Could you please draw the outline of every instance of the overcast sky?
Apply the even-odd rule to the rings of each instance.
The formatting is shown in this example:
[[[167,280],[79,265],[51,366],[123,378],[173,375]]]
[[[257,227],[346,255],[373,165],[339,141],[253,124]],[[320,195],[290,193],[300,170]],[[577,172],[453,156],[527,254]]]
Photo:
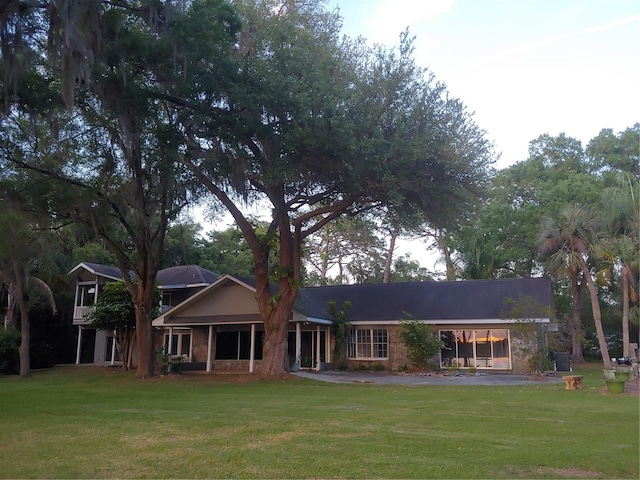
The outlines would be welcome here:
[[[344,20],[343,33],[352,36],[360,35],[371,41],[392,46],[398,43],[399,33],[407,27],[415,38],[415,56],[418,64],[431,70],[439,80],[447,84],[450,94],[461,99],[475,115],[476,123],[485,130],[502,156],[497,166],[501,168],[527,158],[529,142],[545,132],[554,135],[563,132],[582,141],[584,146],[605,127],[617,133],[640,121],[640,0],[330,0],[328,5],[337,5]]]

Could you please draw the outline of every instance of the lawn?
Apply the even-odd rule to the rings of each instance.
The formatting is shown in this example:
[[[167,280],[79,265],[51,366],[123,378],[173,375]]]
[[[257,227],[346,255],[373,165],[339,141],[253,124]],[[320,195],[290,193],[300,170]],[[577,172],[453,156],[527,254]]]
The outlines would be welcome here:
[[[13,478],[367,478],[639,478],[639,397],[630,395],[612,395],[604,392],[599,368],[577,372],[586,374],[583,391],[565,391],[560,383],[502,387],[394,386],[363,384],[331,384],[299,379],[266,382],[250,377],[183,375],[140,381],[116,369],[68,366],[36,372],[32,378],[0,377],[0,478]]]

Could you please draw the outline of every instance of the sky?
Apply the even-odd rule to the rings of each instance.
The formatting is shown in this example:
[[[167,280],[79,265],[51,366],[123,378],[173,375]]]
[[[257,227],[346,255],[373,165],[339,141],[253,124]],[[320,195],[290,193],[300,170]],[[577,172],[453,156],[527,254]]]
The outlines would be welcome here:
[[[640,0],[329,0],[329,5],[338,7],[343,20],[343,33],[350,36],[364,36],[368,41],[390,46],[398,45],[399,34],[408,27],[411,35],[415,37],[415,57],[418,64],[429,69],[438,80],[446,84],[449,94],[462,100],[501,156],[495,167],[502,168],[527,159],[529,142],[546,133],[554,136],[562,133],[582,141],[583,147],[605,127],[617,133],[640,121]]]
[[[605,127],[618,133],[640,121],[640,0],[328,0],[328,6],[338,8],[343,20],[343,33],[350,36],[362,36],[372,43],[380,43],[391,47],[398,44],[400,33],[407,28],[415,40],[415,56],[417,64],[430,70],[438,80],[446,84],[449,94],[462,100],[501,155],[495,167],[502,168],[527,159],[529,142],[546,133],[555,136],[563,133],[581,141],[584,147]],[[408,253],[431,271],[443,271],[443,265],[429,252],[423,239],[401,241],[395,257]]]

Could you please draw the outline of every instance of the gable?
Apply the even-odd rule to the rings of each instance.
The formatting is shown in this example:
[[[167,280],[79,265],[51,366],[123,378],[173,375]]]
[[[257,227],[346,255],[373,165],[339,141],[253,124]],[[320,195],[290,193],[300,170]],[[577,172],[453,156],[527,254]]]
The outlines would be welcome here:
[[[193,324],[235,323],[242,323],[259,319],[259,311],[254,288],[233,277],[225,275],[212,284],[198,292],[170,310],[161,315],[153,321],[153,326],[180,324],[184,325]]]
[[[259,312],[257,303],[254,292],[241,285],[230,282],[217,288],[212,289],[205,294],[200,295],[172,317],[191,317],[220,316],[258,314]]]
[[[82,262],[72,269],[67,275],[76,277],[77,281],[83,282],[88,281],[95,281],[97,277],[101,277],[112,280],[117,280],[123,278],[120,271],[117,267],[87,262]]]

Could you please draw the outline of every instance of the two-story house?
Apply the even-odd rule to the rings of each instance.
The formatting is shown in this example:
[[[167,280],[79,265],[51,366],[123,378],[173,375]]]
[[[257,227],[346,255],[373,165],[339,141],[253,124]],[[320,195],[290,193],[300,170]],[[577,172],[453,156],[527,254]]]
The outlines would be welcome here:
[[[78,335],[76,355],[76,364],[82,363],[113,364],[118,360],[112,332],[97,330],[93,327],[87,317],[90,308],[96,302],[105,283],[122,279],[121,272],[117,267],[87,262],[82,262],[72,269],[69,274],[76,282],[75,305],[73,317],[73,325],[78,326]],[[162,293],[161,314],[167,311],[173,306],[182,302],[217,279],[218,275],[201,267],[193,265],[171,267],[158,271],[157,282]],[[172,340],[172,352],[177,355],[181,354],[181,348],[190,338],[185,335],[177,335]]]

